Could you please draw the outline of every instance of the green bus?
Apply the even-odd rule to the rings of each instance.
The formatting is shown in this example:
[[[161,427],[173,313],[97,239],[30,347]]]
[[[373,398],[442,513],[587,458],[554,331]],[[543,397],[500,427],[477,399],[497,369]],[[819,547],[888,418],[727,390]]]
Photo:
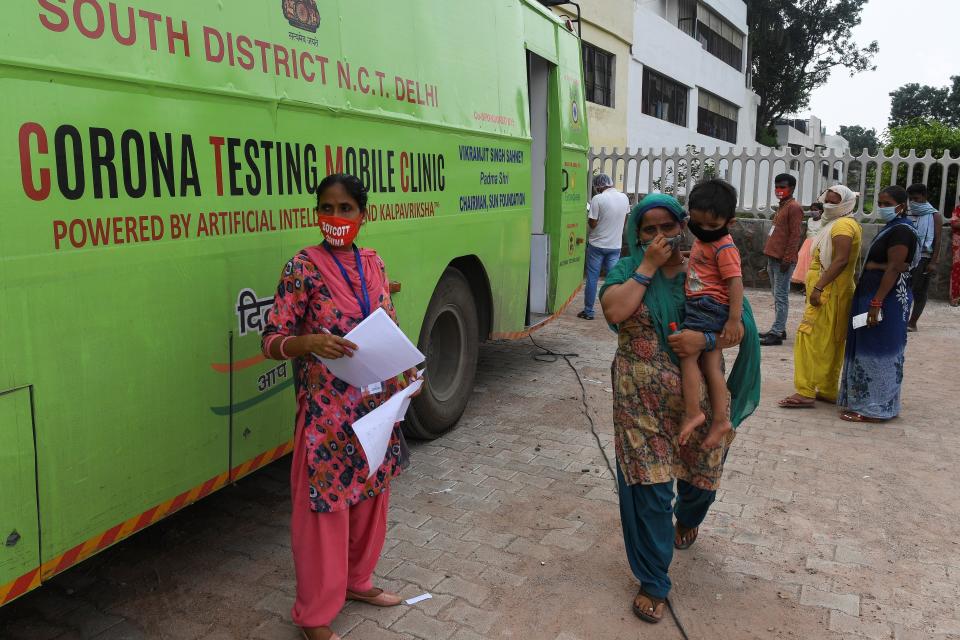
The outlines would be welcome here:
[[[428,356],[429,386],[413,407],[405,427],[412,436],[435,437],[457,422],[471,394],[480,340],[515,337],[562,310],[582,282],[588,143],[579,39],[544,7],[530,0],[366,2],[343,0],[269,0],[239,3],[210,0],[26,0],[6,5],[0,48],[0,188],[0,545],[0,606],[72,565],[289,452],[294,416],[291,367],[260,356],[260,330],[283,265],[297,250],[320,240],[312,192],[321,177],[337,171],[358,175],[370,189],[369,221],[358,240],[385,258],[402,327]]]

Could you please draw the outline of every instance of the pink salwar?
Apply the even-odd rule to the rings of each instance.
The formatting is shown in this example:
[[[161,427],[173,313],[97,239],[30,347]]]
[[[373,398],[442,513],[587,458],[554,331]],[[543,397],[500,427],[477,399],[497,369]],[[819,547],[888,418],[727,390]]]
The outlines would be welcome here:
[[[297,430],[291,473],[292,510],[291,525],[292,548],[297,582],[297,596],[292,611],[292,620],[297,626],[309,628],[330,625],[337,616],[345,603],[346,591],[367,592],[373,587],[372,576],[382,550],[386,534],[389,497],[389,486],[375,497],[363,500],[351,507],[328,513],[319,513],[312,510],[309,498],[310,487],[307,462],[308,450],[303,437],[301,423]]]

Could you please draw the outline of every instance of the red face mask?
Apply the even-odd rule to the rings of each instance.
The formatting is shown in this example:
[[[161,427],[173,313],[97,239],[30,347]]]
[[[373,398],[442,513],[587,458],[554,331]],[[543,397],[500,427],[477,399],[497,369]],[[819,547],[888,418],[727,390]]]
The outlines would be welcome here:
[[[336,248],[348,247],[352,245],[359,232],[360,226],[360,219],[353,220],[334,216],[320,216],[319,220],[321,232],[329,245]]]
[[[792,194],[792,190],[789,188],[776,188],[775,193],[779,200],[783,200],[789,198]]]

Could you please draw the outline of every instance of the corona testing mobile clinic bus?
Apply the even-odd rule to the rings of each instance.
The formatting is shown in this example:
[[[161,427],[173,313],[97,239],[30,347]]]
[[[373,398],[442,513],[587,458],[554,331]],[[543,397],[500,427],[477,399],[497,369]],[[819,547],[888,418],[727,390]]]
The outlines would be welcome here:
[[[260,331],[283,265],[298,249],[320,241],[312,192],[322,176],[339,171],[358,175],[371,190],[368,220],[359,241],[379,251],[388,266],[402,327],[427,354],[429,384],[407,425],[415,435],[434,437],[457,422],[471,393],[480,339],[514,336],[564,307],[581,282],[587,175],[587,142],[579,40],[546,10],[529,0],[408,0],[403,2],[336,0],[22,0],[5,2],[0,41],[0,586],[1,605],[55,574],[289,451],[294,417],[291,367],[260,356]]]

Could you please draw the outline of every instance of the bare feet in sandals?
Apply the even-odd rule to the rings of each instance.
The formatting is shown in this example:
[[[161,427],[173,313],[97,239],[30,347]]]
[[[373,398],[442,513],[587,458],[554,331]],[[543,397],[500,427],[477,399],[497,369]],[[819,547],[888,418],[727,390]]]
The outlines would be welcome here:
[[[782,400],[777,404],[781,408],[793,409],[814,408],[816,400],[799,394],[794,394]]]
[[[634,599],[632,609],[635,615],[641,619],[649,623],[656,624],[662,620],[666,604],[666,600],[662,598],[656,598],[648,594],[641,588]]]
[[[882,423],[887,420],[865,416],[859,413],[851,411],[844,411],[839,414],[841,419],[849,422],[872,423]]]
[[[380,607],[391,607],[399,605],[402,600],[400,596],[396,594],[388,592],[378,588],[373,588],[364,592],[355,592],[348,589],[346,599],[365,603]]]
[[[694,543],[698,536],[698,527],[688,528],[684,527],[678,522],[675,526],[675,534],[674,547],[679,550],[684,550],[690,548]]]
[[[341,640],[341,637],[336,634],[328,627],[322,626],[323,627],[301,628],[302,635],[306,640]]]
[[[679,444],[682,446],[686,445],[693,432],[706,421],[705,414],[702,412],[694,416],[686,417],[681,424],[679,436]]]
[[[707,435],[702,442],[702,449],[711,449],[719,447],[723,443],[726,436],[732,429],[732,423],[728,420],[714,420],[712,423]]]

